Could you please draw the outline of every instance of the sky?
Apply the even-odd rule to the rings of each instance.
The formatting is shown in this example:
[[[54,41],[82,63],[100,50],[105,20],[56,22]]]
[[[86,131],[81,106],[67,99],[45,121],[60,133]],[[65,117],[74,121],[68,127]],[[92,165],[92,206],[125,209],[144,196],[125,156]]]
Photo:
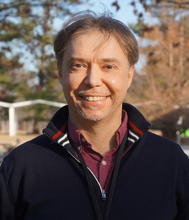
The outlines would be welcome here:
[[[137,17],[134,15],[133,10],[133,6],[130,5],[131,0],[117,0],[119,4],[120,8],[117,12],[116,9],[113,5],[112,7],[112,2],[115,2],[115,0],[82,0],[88,2],[88,4],[86,4],[86,3],[79,6],[74,6],[72,10],[73,12],[77,12],[83,10],[92,10],[98,13],[103,13],[104,11],[111,12],[114,18],[115,18],[121,21],[127,25],[138,22],[137,21]],[[145,23],[152,24],[156,23],[157,22],[156,18],[153,17],[149,14],[151,13],[144,12],[144,10],[140,3],[137,2],[139,1],[135,1],[136,7],[136,8],[139,12],[143,12],[144,18]]]
[[[92,10],[97,13],[110,12],[114,18],[115,18],[123,22],[127,25],[132,24],[130,23],[135,23],[137,20],[136,16],[134,16],[133,11],[133,7],[128,3],[129,1],[127,0],[123,1],[119,0],[120,10],[116,11],[116,9],[113,5],[112,7],[112,2],[115,0],[88,0],[88,3],[83,4],[79,6],[76,6],[70,7],[72,12],[75,13],[84,10]],[[62,20],[58,19],[57,19],[56,23],[57,29],[61,28],[62,24]],[[141,7],[140,9],[142,10]]]
[[[135,23],[136,22],[136,18],[133,13],[133,8],[128,2],[130,1],[126,0],[119,0],[120,10],[116,11],[116,8],[112,6],[112,2],[114,2],[114,0],[91,0],[91,2],[94,2],[93,5],[92,9],[97,12],[102,12],[107,10],[108,11],[112,12],[114,18],[115,18],[122,21],[123,22],[128,25],[131,23]]]

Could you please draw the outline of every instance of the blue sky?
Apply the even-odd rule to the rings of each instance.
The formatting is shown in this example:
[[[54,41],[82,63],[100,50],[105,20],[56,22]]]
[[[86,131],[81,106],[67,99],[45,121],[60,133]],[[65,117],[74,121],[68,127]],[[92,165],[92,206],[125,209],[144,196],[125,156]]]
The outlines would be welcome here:
[[[88,3],[87,3],[77,6],[70,7],[72,12],[76,13],[77,12],[84,10],[88,10],[89,9],[94,11],[98,13],[108,12],[112,13],[112,16],[117,19],[123,22],[128,25],[132,23],[135,23],[137,20],[136,16],[134,16],[133,12],[133,8],[128,2],[128,0],[123,1],[123,0],[119,2],[120,6],[120,10],[118,11],[116,11],[115,7],[112,6],[112,2],[115,0],[89,0]],[[58,18],[55,23],[57,29],[60,29],[63,23],[62,19],[60,18]],[[142,10],[141,7],[140,10]]]
[[[137,21],[137,17],[134,15],[133,10],[133,6],[130,5],[131,0],[116,0],[118,1],[120,6],[120,10],[116,11],[115,7],[112,6],[112,2],[116,1],[114,0],[89,0],[87,1],[90,3],[81,5],[82,6],[73,7],[73,12],[75,12],[81,10],[85,10],[89,9],[99,13],[101,12],[108,11],[112,13],[113,17],[123,22],[127,25],[131,24],[132,23],[136,23]],[[136,7],[136,8],[139,12],[143,12],[144,17],[144,21],[149,24],[153,24],[158,21],[148,13],[146,12],[144,12],[144,10],[140,3],[137,2],[139,1],[135,1]],[[88,0],[83,0],[86,1]]]
[[[115,18],[122,21],[123,22],[128,25],[131,23],[134,23],[136,20],[136,18],[133,13],[133,8],[128,2],[128,0],[122,1],[121,0],[119,1],[120,9],[119,11],[116,11],[115,7],[112,6],[112,2],[115,0],[96,0],[91,0],[92,3],[93,1],[93,5],[92,9],[97,12],[103,12],[105,10],[112,12],[114,18]]]

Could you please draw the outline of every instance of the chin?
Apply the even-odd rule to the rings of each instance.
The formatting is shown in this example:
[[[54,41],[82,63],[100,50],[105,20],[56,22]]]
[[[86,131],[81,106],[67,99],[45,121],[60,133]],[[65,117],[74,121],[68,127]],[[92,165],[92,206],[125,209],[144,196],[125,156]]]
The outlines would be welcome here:
[[[93,113],[94,114],[90,113],[91,114],[87,113],[83,112],[84,111],[79,111],[79,115],[84,119],[92,122],[97,122],[102,120],[106,117],[101,114]]]

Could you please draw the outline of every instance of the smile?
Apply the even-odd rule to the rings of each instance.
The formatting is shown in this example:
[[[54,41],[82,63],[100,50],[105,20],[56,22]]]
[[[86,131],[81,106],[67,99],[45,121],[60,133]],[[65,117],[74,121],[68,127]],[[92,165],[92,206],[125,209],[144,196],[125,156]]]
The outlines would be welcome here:
[[[106,96],[79,96],[83,99],[89,101],[99,101],[107,99],[106,98]]]

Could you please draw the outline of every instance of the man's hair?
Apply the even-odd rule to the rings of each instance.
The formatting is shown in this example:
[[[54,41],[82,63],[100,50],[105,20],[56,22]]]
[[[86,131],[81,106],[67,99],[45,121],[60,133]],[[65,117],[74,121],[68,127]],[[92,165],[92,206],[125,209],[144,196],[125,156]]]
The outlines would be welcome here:
[[[130,30],[125,24],[120,21],[113,18],[108,15],[103,15],[97,16],[94,12],[90,11],[86,11],[78,13],[74,16],[65,24],[63,28],[57,35],[54,42],[54,49],[56,56],[59,69],[60,68],[63,61],[63,57],[65,48],[69,40],[76,34],[85,33],[86,31],[93,30],[98,30],[108,36],[108,37],[112,35],[118,40],[118,42],[123,50],[123,51],[127,57],[130,65],[131,65],[135,64],[138,60],[139,54],[138,49],[138,45],[136,39]]]

